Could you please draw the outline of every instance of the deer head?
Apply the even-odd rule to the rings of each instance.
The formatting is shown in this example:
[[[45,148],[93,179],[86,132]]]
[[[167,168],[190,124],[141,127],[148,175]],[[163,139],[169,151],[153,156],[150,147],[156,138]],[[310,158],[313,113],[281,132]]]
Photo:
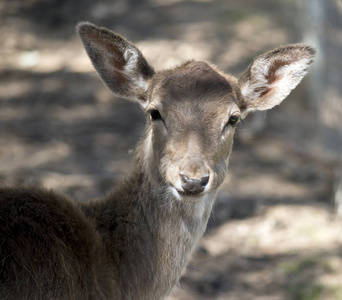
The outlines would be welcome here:
[[[145,170],[152,182],[160,183],[179,200],[197,202],[201,201],[205,195],[215,193],[218,187],[224,180],[228,167],[228,162],[232,147],[235,129],[237,125],[249,112],[269,109],[281,103],[290,92],[302,80],[314,58],[315,50],[306,44],[287,45],[266,53],[254,59],[245,72],[238,78],[220,71],[212,64],[200,61],[189,61],[177,67],[156,73],[136,47],[131,43],[119,35],[84,21],[78,25],[77,29],[86,50],[95,68],[104,82],[115,95],[138,102],[147,116],[147,125],[145,134],[138,150]]]

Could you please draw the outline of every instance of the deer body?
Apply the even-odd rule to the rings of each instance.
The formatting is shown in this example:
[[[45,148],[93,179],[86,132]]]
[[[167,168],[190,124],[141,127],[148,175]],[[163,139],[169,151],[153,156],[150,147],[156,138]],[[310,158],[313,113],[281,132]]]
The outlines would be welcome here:
[[[85,22],[78,25],[78,32],[93,64],[104,82],[115,94],[139,103],[146,114],[146,127],[136,151],[133,172],[121,185],[102,198],[85,203],[78,203],[53,191],[37,188],[0,188],[0,299],[165,299],[179,279],[191,252],[204,231],[213,206],[218,188],[226,176],[236,123],[251,111],[268,109],[280,103],[301,80],[314,56],[314,51],[311,47],[301,44],[285,46],[262,55],[255,59],[239,79],[223,73],[210,63],[190,61],[172,69],[156,73],[135,46],[120,36],[106,29]]]

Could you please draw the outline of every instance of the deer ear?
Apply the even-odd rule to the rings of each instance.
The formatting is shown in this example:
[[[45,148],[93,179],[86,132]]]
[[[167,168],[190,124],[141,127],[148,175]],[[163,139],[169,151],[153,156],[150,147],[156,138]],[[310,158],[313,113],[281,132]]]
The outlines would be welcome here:
[[[245,116],[251,111],[260,110],[267,110],[281,103],[288,95],[300,82],[307,72],[309,65],[313,62],[315,54],[315,50],[310,46],[303,44],[294,44],[281,47],[257,57],[249,66],[239,79],[239,84],[243,98],[241,105],[242,115]]]
[[[146,93],[148,86],[149,79],[154,75],[154,70],[147,62],[139,50],[131,43],[119,35],[105,28],[99,27],[87,22],[82,22],[77,25],[76,30],[82,41],[86,51],[93,65],[104,82],[113,93],[121,97],[140,102],[141,105],[146,104]]]

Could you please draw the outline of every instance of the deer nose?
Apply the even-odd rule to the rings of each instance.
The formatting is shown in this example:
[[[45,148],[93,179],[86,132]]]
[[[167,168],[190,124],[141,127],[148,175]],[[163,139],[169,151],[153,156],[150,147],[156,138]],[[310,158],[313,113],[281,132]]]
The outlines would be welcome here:
[[[182,187],[185,193],[192,194],[198,194],[204,191],[205,187],[208,183],[209,181],[209,177],[208,175],[203,177],[199,179],[190,178],[186,175],[184,174],[180,174],[181,179]]]

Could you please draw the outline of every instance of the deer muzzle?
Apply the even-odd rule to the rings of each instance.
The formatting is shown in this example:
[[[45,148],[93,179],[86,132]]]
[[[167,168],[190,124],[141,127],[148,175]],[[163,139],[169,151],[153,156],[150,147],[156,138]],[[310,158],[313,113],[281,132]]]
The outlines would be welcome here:
[[[198,178],[192,178],[184,174],[180,174],[181,182],[181,186],[186,194],[195,195],[200,193],[204,191],[209,181],[209,175],[207,175],[197,179]]]

